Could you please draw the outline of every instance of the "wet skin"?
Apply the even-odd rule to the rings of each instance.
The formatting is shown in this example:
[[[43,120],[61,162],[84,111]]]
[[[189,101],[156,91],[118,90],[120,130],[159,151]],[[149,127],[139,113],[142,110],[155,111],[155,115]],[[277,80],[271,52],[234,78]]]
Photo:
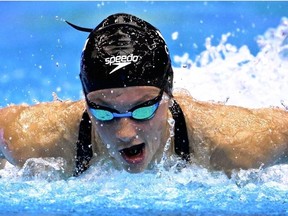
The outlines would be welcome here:
[[[184,92],[174,92],[174,98],[182,108],[185,118],[187,129],[192,163],[211,170],[222,170],[229,175],[233,170],[266,167],[277,163],[287,163],[288,153],[288,112],[278,108],[271,108],[251,109],[214,103],[197,101]],[[62,157],[67,163],[64,169],[67,176],[71,176],[75,169],[75,146],[79,133],[79,127],[85,107],[85,100],[75,102],[71,101],[57,101],[37,104],[32,106],[24,105],[13,105],[0,109],[0,158],[8,160],[11,164],[22,167],[28,158]],[[130,118],[119,118],[109,122],[99,122],[91,116],[93,133],[92,144],[94,156],[91,161],[91,165],[102,161],[106,162],[113,158],[113,167],[117,168],[121,166],[129,172],[140,172],[157,162],[162,158],[166,142],[169,137],[170,126],[167,121],[172,117],[168,109],[170,101],[165,93],[159,107],[152,119],[145,121],[137,121]],[[121,89],[113,89],[91,92],[87,97],[92,101],[101,105],[108,106],[123,113],[138,105],[159,95],[160,90],[155,87],[129,87]],[[165,152],[165,156],[174,155],[173,137],[169,151]]]
[[[133,173],[137,173],[146,169],[149,165],[161,159],[165,143],[169,137],[168,112],[167,113],[169,102],[168,96],[164,93],[160,104],[153,117],[147,120],[135,120],[131,118],[115,118],[110,121],[98,121],[89,111],[92,121],[92,123],[109,153],[126,171]],[[156,97],[159,93],[161,89],[151,86],[136,86],[138,87],[133,87],[109,89],[100,90],[92,92],[87,95],[88,100],[96,104],[114,109],[122,113],[124,113],[134,107]]]

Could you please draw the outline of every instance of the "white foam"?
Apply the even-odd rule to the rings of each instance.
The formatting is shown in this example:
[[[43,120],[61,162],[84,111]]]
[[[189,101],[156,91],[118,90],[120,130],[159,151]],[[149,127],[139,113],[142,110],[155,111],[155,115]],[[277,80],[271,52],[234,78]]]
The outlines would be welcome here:
[[[174,56],[174,61],[182,66],[182,68],[174,68],[175,72],[175,87],[187,88],[195,99],[207,101],[211,100],[224,102],[228,97],[228,101],[226,104],[243,106],[248,107],[259,107],[282,106],[282,103],[288,104],[288,75],[287,71],[288,65],[288,50],[287,45],[288,41],[287,37],[288,27],[286,18],[283,18],[280,24],[277,28],[270,28],[265,34],[258,37],[257,41],[260,51],[255,57],[250,53],[249,49],[246,45],[238,48],[233,45],[228,43],[230,34],[224,34],[218,45],[214,46],[211,43],[212,38],[206,38],[206,50],[199,54],[194,61],[190,59],[188,54],[184,54],[182,57],[178,56]]]

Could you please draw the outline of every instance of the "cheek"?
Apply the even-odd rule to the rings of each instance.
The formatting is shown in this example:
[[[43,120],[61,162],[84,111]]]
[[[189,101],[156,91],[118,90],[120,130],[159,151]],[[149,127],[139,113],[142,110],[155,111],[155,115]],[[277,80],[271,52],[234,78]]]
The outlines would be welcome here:
[[[113,128],[115,128],[111,125],[104,124],[100,122],[93,122],[95,123],[95,127],[98,134],[102,141],[103,142],[107,144],[108,142],[109,144],[111,139],[112,140],[114,136],[112,136],[113,132]]]
[[[148,127],[145,127],[145,133],[149,141],[156,144],[157,143],[161,143],[166,137],[166,133],[168,114],[168,105],[164,104],[162,104],[157,111],[157,112],[153,118],[149,121]]]
[[[168,106],[168,102],[164,102],[166,103],[161,104],[161,106],[159,107],[155,116],[153,119],[154,120],[154,124],[159,126],[160,128],[161,126],[161,131],[164,131],[164,127],[163,129],[162,127],[167,124],[168,117],[168,113],[169,109]]]

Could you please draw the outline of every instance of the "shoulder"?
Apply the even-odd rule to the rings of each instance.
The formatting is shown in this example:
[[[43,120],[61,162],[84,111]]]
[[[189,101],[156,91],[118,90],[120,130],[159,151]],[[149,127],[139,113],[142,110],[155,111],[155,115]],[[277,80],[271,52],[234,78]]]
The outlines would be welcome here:
[[[195,114],[199,112],[200,113],[207,111],[209,109],[210,111],[214,109],[217,109],[222,106],[222,104],[214,102],[208,102],[196,100],[196,99],[192,97],[189,91],[184,89],[177,89],[177,91],[173,92],[174,98],[180,106],[183,111],[186,118],[190,118],[189,117],[191,113],[194,113],[194,118],[195,116]]]
[[[79,126],[85,106],[85,101],[62,101],[64,102],[54,101],[52,102],[39,103],[31,106],[25,105],[10,105],[0,110],[0,127],[4,132],[4,138],[7,142],[7,147],[9,151],[6,150],[6,158],[8,156],[13,163],[19,165],[23,164],[26,159],[38,157],[63,157],[69,164],[73,164],[74,153],[74,145],[77,140]]]
[[[44,139],[48,136],[54,136],[58,135],[62,133],[77,134],[78,129],[80,121],[82,117],[83,112],[85,109],[85,101],[62,101],[64,102],[56,101],[51,102],[39,103],[31,106],[25,105],[11,105],[4,108],[0,110],[0,128],[4,129],[4,134],[6,137],[12,137],[22,139],[23,137],[28,138],[33,140],[33,136],[42,137]]]
[[[60,102],[62,101],[45,102],[32,105],[23,104],[19,105],[10,105],[4,108],[0,109],[0,116],[1,114],[0,123],[0,127],[2,122],[10,122],[16,119],[29,121],[36,120],[36,117],[41,119],[44,118],[48,118],[53,115],[55,118],[59,117],[63,117],[66,115],[67,117],[80,116],[85,109],[85,105],[84,101],[80,101],[73,102],[75,101],[66,101]]]
[[[44,143],[48,140],[53,140],[53,142],[57,140],[61,137],[71,140],[71,137],[77,137],[79,125],[82,117],[83,112],[85,109],[85,101],[62,101],[64,102],[56,101],[51,102],[39,103],[31,106],[25,105],[10,105],[0,110],[0,127],[4,132],[5,139],[13,138],[15,144],[17,139],[20,143],[26,142],[24,143],[35,142],[34,136],[38,137],[37,142]]]
[[[195,100],[186,92],[181,92],[175,95],[175,99],[180,105],[184,113],[187,125],[190,142],[194,150],[194,157],[200,161],[202,165],[206,163],[208,168],[210,166],[221,169],[247,168],[256,167],[262,163],[267,164],[286,155],[287,150],[288,124],[288,112],[279,108],[262,108],[254,109],[229,105],[217,102],[203,102]]]

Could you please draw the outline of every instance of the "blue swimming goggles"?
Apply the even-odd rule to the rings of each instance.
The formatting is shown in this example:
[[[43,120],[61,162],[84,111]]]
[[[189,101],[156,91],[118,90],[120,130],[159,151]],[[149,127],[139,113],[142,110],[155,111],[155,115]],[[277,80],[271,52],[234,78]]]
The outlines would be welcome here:
[[[86,98],[86,101],[88,105],[90,111],[95,118],[100,121],[109,121],[115,118],[131,118],[137,120],[148,120],[154,117],[155,113],[159,106],[163,94],[163,90],[161,90],[158,96],[150,100],[136,106],[124,113],[120,113],[120,112],[114,109],[104,106],[98,105],[90,101]]]

